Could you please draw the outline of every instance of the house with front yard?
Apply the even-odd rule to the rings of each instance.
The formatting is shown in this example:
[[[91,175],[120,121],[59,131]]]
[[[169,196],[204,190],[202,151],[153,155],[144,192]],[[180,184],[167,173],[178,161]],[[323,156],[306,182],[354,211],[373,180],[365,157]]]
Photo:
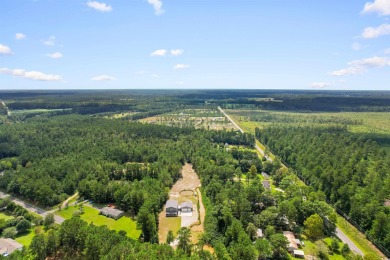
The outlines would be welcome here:
[[[193,211],[193,203],[190,201],[186,201],[180,204],[180,209],[182,213],[189,213]]]
[[[103,208],[99,210],[100,214],[105,216],[108,217],[112,218],[116,220],[120,218],[124,215],[124,211],[119,210],[111,207],[103,207]]]
[[[8,256],[8,255],[13,253],[14,251],[19,250],[21,251],[23,247],[21,244],[10,238],[0,238],[0,255],[4,256]]]
[[[178,201],[174,200],[168,200],[166,203],[166,214],[167,218],[169,216],[178,216]]]

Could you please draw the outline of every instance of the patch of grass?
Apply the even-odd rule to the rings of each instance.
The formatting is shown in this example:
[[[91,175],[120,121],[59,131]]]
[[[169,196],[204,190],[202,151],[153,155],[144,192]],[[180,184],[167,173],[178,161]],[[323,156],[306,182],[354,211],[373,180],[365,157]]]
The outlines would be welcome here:
[[[166,238],[169,231],[170,229],[173,232],[175,237],[176,237],[178,232],[181,227],[181,217],[160,217],[159,231],[159,235],[160,243],[164,243],[166,242]]]
[[[376,250],[372,244],[366,239],[364,235],[357,230],[357,229],[341,216],[337,216],[337,227],[341,229],[363,252],[365,254],[373,254],[379,257],[383,257],[383,256],[380,252]]]
[[[0,219],[4,219],[6,221],[10,219],[13,219],[14,217],[10,215],[0,212]]]
[[[15,240],[19,243],[26,247],[27,247],[31,244],[32,240],[35,235],[34,228],[32,228],[28,231],[29,232],[22,235],[16,237]]]
[[[131,219],[131,218],[124,216],[117,220],[100,215],[98,210],[89,206],[84,206],[84,213],[79,217],[89,223],[93,222],[93,224],[97,226],[101,226],[106,225],[109,229],[117,231],[123,230],[126,231],[127,235],[132,238],[137,239],[142,231],[136,229],[136,222]],[[66,219],[70,219],[75,211],[79,210],[79,206],[71,206],[55,213],[59,215]]]

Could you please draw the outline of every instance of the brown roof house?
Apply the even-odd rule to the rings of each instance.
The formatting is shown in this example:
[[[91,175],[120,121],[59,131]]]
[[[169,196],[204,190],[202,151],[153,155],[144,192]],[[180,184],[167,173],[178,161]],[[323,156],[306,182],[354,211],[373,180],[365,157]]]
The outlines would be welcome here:
[[[16,250],[22,250],[23,246],[14,240],[9,238],[0,238],[0,254],[4,256],[7,256],[12,253]]]
[[[283,235],[287,238],[289,244],[288,244],[287,248],[288,252],[292,253],[295,251],[293,250],[298,250],[298,246],[296,242],[295,237],[293,233],[289,231],[283,231]]]
[[[117,220],[118,219],[122,217],[124,215],[124,211],[119,210],[114,208],[107,207],[103,207],[103,208],[99,210],[100,214],[104,215],[104,216],[112,218]]]

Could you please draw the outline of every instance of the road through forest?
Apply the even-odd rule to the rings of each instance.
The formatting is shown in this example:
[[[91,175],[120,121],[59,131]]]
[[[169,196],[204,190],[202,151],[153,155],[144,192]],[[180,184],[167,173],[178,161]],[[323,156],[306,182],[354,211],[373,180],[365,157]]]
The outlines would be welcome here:
[[[362,256],[364,256],[364,254],[361,249],[356,246],[348,237],[344,232],[337,227],[336,228],[336,235],[345,243],[349,246],[351,250],[358,254]],[[236,123],[232,120],[230,116],[229,116],[223,111],[221,107],[217,107],[233,125],[242,133],[244,133],[243,129]],[[264,156],[265,152],[256,144],[255,143],[255,148],[259,151],[262,156]],[[270,157],[267,157],[268,160],[272,161]]]
[[[54,215],[55,223],[61,224],[65,219],[59,216],[54,214],[55,210],[48,211],[40,208],[27,202],[23,201],[20,199],[16,198],[9,194],[2,192],[0,192],[0,198],[4,198],[9,196],[9,199],[16,204],[21,206],[27,210],[31,212],[35,213],[43,217],[44,219],[49,213],[53,213]]]

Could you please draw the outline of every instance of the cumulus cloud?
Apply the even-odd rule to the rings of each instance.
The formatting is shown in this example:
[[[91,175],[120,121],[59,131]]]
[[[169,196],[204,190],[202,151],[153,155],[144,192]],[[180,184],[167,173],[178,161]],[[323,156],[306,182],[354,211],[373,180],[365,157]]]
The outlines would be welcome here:
[[[174,49],[170,51],[171,53],[171,55],[175,56],[179,56],[183,54],[184,52],[184,50],[180,49]]]
[[[329,83],[321,82],[313,82],[311,85],[312,88],[325,88],[330,86],[330,85]]]
[[[12,75],[16,77],[19,77],[33,80],[48,81],[58,81],[62,79],[61,76],[52,74],[46,74],[42,72],[36,71],[26,71],[23,69],[14,69],[4,68],[0,68],[0,74],[7,74]]]
[[[174,67],[175,71],[176,70],[186,69],[190,67],[190,65],[186,64],[176,64]]]
[[[165,49],[158,49],[160,50],[156,50],[151,53],[150,56],[161,56],[161,57],[166,55],[167,54],[167,50]]]
[[[21,40],[26,38],[26,35],[22,33],[16,33],[15,36],[16,41],[17,40]]]
[[[367,2],[364,7],[362,12],[365,13],[377,13],[382,16],[389,15],[390,15],[390,1],[388,0],[376,0],[373,2]]]
[[[87,6],[93,9],[97,10],[101,12],[111,12],[113,10],[111,6],[106,4],[102,2],[94,1],[89,1],[87,4]]]
[[[43,41],[43,44],[50,46],[54,46],[55,44],[55,38],[56,40],[55,36],[50,36],[48,39]]]
[[[108,75],[100,75],[96,76],[92,78],[91,79],[91,80],[96,81],[111,81],[116,80],[116,78]]]
[[[335,76],[339,76],[352,75],[361,74],[371,68],[377,68],[381,67],[390,66],[390,58],[386,57],[380,57],[374,56],[376,57],[365,58],[367,59],[356,60],[348,63],[348,67],[343,69],[334,71],[330,73],[331,75]]]
[[[53,53],[45,55],[48,56],[50,58],[55,59],[59,59],[63,57],[62,53],[58,52],[55,52]]]
[[[375,28],[376,27],[368,27],[363,30],[362,37],[366,39],[369,39],[376,38],[383,35],[389,35],[390,33],[390,24],[383,24],[379,26]]]
[[[0,55],[11,55],[13,54],[11,48],[5,45],[1,44],[0,45]]]
[[[164,13],[164,9],[163,11],[162,6],[163,4],[161,0],[148,0],[148,2],[151,6],[152,5],[156,15],[160,15]]]

